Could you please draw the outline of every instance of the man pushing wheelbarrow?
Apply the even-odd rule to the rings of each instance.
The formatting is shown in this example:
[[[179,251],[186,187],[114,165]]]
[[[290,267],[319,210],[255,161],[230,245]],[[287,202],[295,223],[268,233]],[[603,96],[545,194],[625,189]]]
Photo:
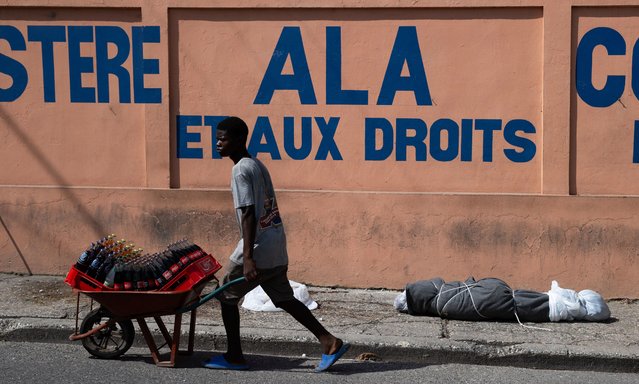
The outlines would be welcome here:
[[[234,162],[231,178],[231,189],[241,236],[236,248],[230,257],[230,263],[223,282],[226,283],[245,276],[245,280],[228,288],[216,296],[220,300],[222,317],[227,337],[227,353],[213,356],[202,363],[205,367],[213,369],[244,370],[249,368],[242,351],[240,336],[240,317],[238,303],[251,290],[260,285],[275,305],[288,313],[317,337],[322,347],[322,359],[314,371],[319,372],[327,370],[349,349],[350,345],[328,332],[304,304],[295,298],[287,276],[288,258],[285,232],[279,212],[272,182],[267,168],[258,160],[251,157],[246,148],[248,128],[244,121],[237,117],[229,117],[220,122],[217,127],[216,140],[216,149],[222,157],[228,157]]]

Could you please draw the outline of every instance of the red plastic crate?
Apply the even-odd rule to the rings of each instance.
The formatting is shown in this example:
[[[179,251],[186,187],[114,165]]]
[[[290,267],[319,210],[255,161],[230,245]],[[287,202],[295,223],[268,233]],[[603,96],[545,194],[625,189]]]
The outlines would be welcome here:
[[[223,267],[212,255],[208,254],[196,260],[181,271],[170,280],[162,287],[157,291],[181,291],[193,289],[191,288],[204,280],[208,281],[212,279],[214,274]],[[114,289],[104,286],[103,283],[96,280],[72,266],[65,279],[65,283],[74,288],[83,291],[114,291]]]
[[[67,275],[64,282],[73,288],[83,291],[94,291],[113,290],[113,289],[105,286],[101,283],[76,268],[72,266]]]
[[[189,290],[194,286],[204,280],[211,280],[211,276],[221,269],[222,267],[218,261],[211,255],[207,254],[188,265],[185,269],[181,271],[158,290],[161,291],[176,291]]]

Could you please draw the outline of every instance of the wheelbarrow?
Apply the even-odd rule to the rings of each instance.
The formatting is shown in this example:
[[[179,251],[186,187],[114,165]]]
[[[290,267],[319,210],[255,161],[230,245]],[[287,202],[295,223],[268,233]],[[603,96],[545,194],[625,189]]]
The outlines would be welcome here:
[[[75,332],[68,338],[73,341],[81,340],[84,347],[90,354],[102,359],[114,359],[124,354],[132,345],[135,334],[132,320],[136,319],[156,366],[174,367],[177,354],[193,354],[197,308],[210,300],[229,287],[244,281],[243,277],[220,286],[215,274],[222,266],[210,255],[206,255],[188,266],[158,291],[118,291],[106,288],[99,282],[73,267],[64,281],[77,293],[76,320]],[[179,351],[182,320],[182,314],[190,311],[190,321],[188,347],[186,351]],[[91,298],[91,310],[84,318],[78,330],[80,293]],[[154,319],[166,343],[158,348],[146,322],[147,317]],[[160,316],[174,315],[173,335],[169,332]],[[170,346],[170,360],[161,360],[159,349],[165,346]],[[205,287],[213,279],[218,287],[206,295],[201,295]],[[93,300],[101,305],[93,310]]]

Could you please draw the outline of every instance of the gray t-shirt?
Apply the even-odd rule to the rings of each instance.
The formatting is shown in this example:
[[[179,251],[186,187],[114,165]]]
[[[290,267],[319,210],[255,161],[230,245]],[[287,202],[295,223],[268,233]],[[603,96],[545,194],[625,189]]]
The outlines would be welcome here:
[[[242,234],[241,221],[241,208],[253,205],[256,210],[255,215],[257,223],[255,244],[253,257],[257,268],[265,269],[288,264],[285,232],[279,212],[272,182],[267,169],[259,160],[252,158],[244,158],[232,167],[231,187],[238,224]],[[230,257],[231,261],[237,264],[243,264],[243,239],[241,238],[236,248]]]

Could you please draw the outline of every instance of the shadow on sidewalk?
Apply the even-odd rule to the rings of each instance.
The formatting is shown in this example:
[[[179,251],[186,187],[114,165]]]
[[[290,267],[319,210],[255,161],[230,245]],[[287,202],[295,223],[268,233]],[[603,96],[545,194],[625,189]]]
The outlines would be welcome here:
[[[314,373],[315,365],[319,362],[319,358],[309,357],[290,357],[267,355],[247,354],[245,355],[251,371],[290,371]],[[339,361],[330,369],[329,373],[337,375],[347,375],[365,373],[396,371],[402,371],[421,368],[432,364],[409,362],[383,361],[358,361],[347,358],[344,358]],[[222,353],[218,351],[196,351],[192,356],[179,356],[176,360],[176,368],[199,368],[206,369],[201,366],[201,362],[213,355]],[[143,361],[150,364],[154,364],[150,355],[130,353],[122,356],[120,360],[124,362],[138,362]],[[169,356],[167,352],[160,357],[167,360]],[[168,369],[162,367],[157,369]]]

